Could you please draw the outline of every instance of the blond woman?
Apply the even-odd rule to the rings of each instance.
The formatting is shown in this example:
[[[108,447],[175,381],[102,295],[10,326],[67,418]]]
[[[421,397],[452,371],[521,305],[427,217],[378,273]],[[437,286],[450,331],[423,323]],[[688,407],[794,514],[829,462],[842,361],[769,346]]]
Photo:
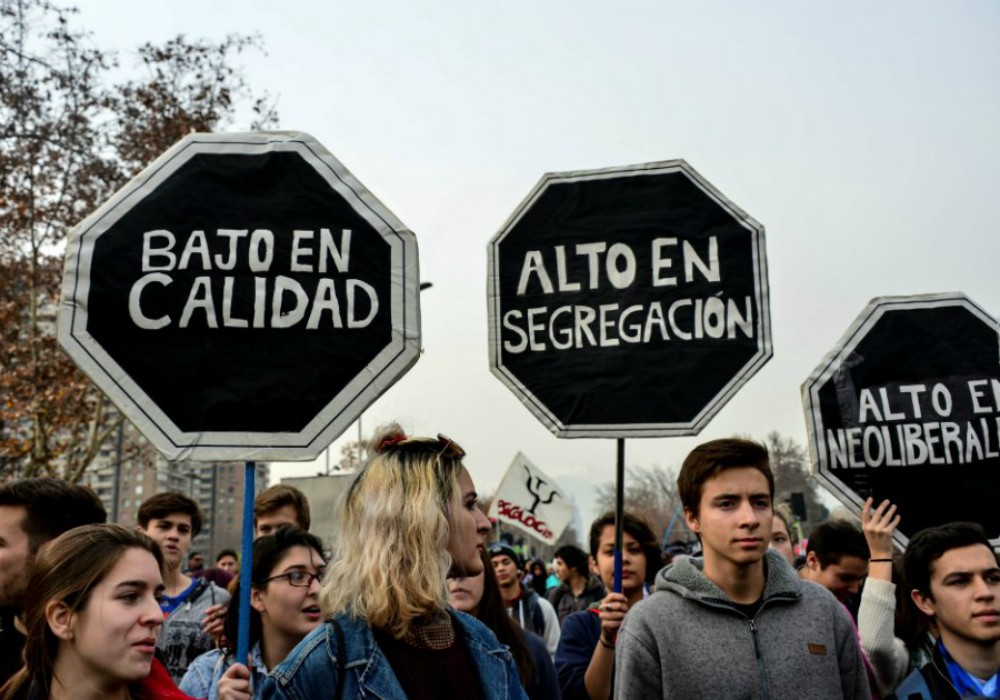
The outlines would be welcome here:
[[[463,464],[464,451],[453,441],[440,435],[436,438],[407,438],[397,426],[391,426],[377,435],[375,452],[349,489],[341,514],[336,554],[319,597],[328,621],[306,637],[265,681],[263,697],[302,700],[319,697],[350,698],[369,695],[386,699],[459,697],[492,699],[525,698],[511,654],[481,622],[448,606],[447,577],[476,575],[484,569],[481,556],[489,530],[469,473]]]

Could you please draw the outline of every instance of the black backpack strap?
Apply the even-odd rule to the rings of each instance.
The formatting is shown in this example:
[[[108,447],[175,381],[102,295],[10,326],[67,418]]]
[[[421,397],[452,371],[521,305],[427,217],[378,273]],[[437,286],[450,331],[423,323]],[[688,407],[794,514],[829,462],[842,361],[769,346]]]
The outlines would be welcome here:
[[[545,639],[545,618],[540,604],[537,599],[534,600],[531,612],[532,624],[535,628],[535,633]]]
[[[330,623],[333,627],[337,640],[337,682],[334,700],[342,700],[344,687],[346,667],[346,661],[345,657],[346,651],[346,644],[343,631],[339,623],[336,619],[331,619]]]
[[[178,607],[185,603],[193,604],[210,585],[209,581],[200,577],[196,579],[196,584],[182,600],[178,602]],[[214,592],[213,594],[213,603],[214,601]]]

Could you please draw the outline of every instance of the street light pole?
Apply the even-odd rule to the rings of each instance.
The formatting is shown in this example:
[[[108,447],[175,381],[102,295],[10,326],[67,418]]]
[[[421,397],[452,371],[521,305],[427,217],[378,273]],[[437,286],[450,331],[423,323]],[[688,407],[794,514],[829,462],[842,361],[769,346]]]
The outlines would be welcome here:
[[[362,425],[363,413],[358,415],[357,426],[358,431],[357,442],[357,469],[360,469],[363,463],[363,434]],[[419,291],[422,292],[432,287],[433,283],[429,281],[420,282]],[[328,463],[327,474],[330,474],[329,465]]]

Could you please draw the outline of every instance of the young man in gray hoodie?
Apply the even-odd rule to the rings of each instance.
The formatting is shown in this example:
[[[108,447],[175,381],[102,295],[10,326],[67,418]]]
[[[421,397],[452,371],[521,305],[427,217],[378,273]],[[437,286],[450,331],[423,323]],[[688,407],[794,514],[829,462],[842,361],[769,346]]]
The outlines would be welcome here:
[[[703,558],[681,558],[658,574],[655,593],[627,614],[617,640],[615,696],[618,700],[637,698],[700,698],[830,700],[870,700],[871,696],[859,646],[847,610],[824,588],[798,578],[782,555],[768,548],[772,524],[774,483],[765,447],[750,441],[724,438],[697,446],[686,458],[677,481],[687,526],[702,540]]]
[[[179,683],[191,662],[198,656],[214,648],[214,639],[204,629],[206,615],[213,606],[229,603],[230,594],[207,579],[189,577],[180,570],[193,539],[201,529],[202,517],[199,505],[192,499],[175,491],[155,495],[143,502],[138,513],[138,527],[158,544],[163,554],[165,591],[160,604],[166,618],[159,635],[156,646],[163,656],[165,665],[175,683]]]

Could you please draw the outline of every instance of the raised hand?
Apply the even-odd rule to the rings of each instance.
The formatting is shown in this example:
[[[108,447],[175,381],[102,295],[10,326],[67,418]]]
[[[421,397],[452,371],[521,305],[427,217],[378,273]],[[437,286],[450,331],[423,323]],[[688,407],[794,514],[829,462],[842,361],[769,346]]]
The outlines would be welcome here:
[[[893,535],[902,517],[897,514],[897,507],[888,500],[884,500],[872,511],[873,499],[868,497],[861,510],[862,530],[867,541],[872,559],[891,559],[893,555]]]

